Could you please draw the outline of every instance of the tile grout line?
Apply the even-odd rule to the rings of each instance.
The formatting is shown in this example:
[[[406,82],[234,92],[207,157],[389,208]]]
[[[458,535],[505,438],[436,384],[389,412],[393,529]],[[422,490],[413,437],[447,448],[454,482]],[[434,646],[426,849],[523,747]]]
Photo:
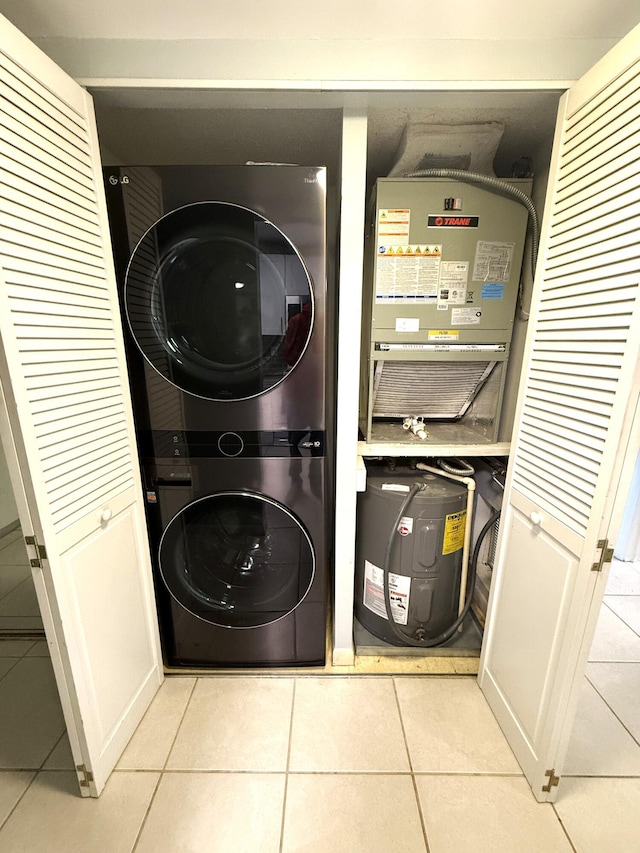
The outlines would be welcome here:
[[[289,775],[292,744],[292,737],[296,692],[297,682],[297,678],[293,677],[293,683],[291,709],[289,725],[289,733],[285,774],[283,797],[281,825],[279,847],[279,853],[283,852],[285,822]]]
[[[554,802],[550,804],[556,817],[573,852],[574,853],[578,853],[577,849],[573,843],[567,828],[562,820],[560,815],[556,809]]]
[[[166,770],[169,759],[176,742],[183,723],[194,694],[199,678],[196,677],[184,708],[177,727],[166,757],[160,772],[163,774]]]
[[[0,824],[0,834],[18,807],[39,774],[39,770],[31,770],[33,775],[25,789],[9,812],[4,820]]]
[[[640,633],[627,622],[625,618],[615,611],[611,605],[606,601],[607,596],[605,595],[603,598],[603,603],[608,609],[612,613],[637,637],[640,639]],[[636,595],[632,594],[625,597],[629,598],[634,597],[640,599],[640,595]],[[597,662],[595,661],[589,661],[592,662]]]
[[[595,684],[591,680],[585,673],[585,678],[610,711],[620,725],[629,735],[636,744],[640,747],[640,740],[632,733],[607,700],[604,695],[600,692]],[[593,662],[596,663],[621,663],[619,662]],[[628,663],[636,663],[637,666],[637,662],[625,662]]]
[[[131,853],[134,853],[136,848],[138,845],[149,815],[151,809],[155,800],[163,774],[159,771],[158,778],[154,787],[153,792],[134,840],[131,849]]]
[[[392,686],[396,702],[403,739],[405,747],[410,774],[413,789],[425,845],[426,853],[430,853],[430,849],[425,820],[421,804],[415,775],[402,714],[400,702],[397,689],[395,676],[391,676]]]
[[[174,746],[192,697],[195,690],[198,679],[194,678],[194,683],[190,692],[182,714],[169,748],[162,768],[158,774],[158,778],[138,831],[131,849],[131,853],[133,853],[138,845],[146,824],[161,782],[172,750]]]

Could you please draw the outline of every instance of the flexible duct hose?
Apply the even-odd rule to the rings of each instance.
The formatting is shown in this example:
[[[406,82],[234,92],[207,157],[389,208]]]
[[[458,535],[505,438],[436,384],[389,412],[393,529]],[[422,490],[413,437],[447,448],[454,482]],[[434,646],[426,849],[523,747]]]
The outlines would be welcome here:
[[[410,637],[397,625],[393,618],[391,607],[389,587],[389,575],[392,551],[398,526],[407,509],[417,492],[426,489],[422,484],[414,484],[407,496],[402,503],[388,539],[383,568],[383,583],[385,606],[388,621],[392,631],[406,646],[428,648],[441,645],[451,638],[468,614],[472,601],[476,575],[478,555],[484,538],[500,515],[500,511],[496,510],[481,530],[473,550],[467,582],[467,595],[464,607],[459,615],[449,628],[434,638],[428,638]]]
[[[457,169],[443,168],[439,169],[426,169],[418,170],[405,174],[404,177],[411,178],[420,178],[424,177],[445,178],[483,184],[512,197],[527,208],[529,216],[531,239],[530,257],[532,278],[535,278],[535,270],[537,261],[539,242],[539,226],[537,212],[530,198],[520,189],[511,185],[500,179],[480,173]],[[524,316],[529,316],[522,306],[522,299],[520,298],[520,309]]]
[[[458,458],[452,458],[452,462],[456,462],[455,466],[443,459],[438,459],[438,464],[441,469],[450,474],[462,477],[469,477],[475,475],[475,469],[463,460]]]

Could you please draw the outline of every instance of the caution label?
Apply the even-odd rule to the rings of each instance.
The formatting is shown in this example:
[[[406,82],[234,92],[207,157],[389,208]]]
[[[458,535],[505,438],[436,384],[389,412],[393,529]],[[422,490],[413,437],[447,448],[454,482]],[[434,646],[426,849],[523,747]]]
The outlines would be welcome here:
[[[365,560],[364,585],[362,592],[364,606],[383,619],[388,619],[386,611],[384,592],[384,570]],[[407,625],[408,615],[411,587],[411,577],[389,573],[388,581],[392,620],[397,624]]]
[[[445,524],[442,555],[445,555],[453,553],[463,548],[467,514],[466,510],[446,515]]]

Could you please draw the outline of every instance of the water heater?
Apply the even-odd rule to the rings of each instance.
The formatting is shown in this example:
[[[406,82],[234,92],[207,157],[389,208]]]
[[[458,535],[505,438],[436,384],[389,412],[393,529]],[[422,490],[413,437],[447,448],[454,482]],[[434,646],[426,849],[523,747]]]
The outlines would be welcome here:
[[[380,178],[375,187],[375,222],[367,252],[368,271],[365,290],[363,376],[361,395],[361,427],[367,441],[372,441],[372,425],[418,415],[432,424],[449,424],[443,439],[457,443],[496,442],[504,384],[517,303],[528,216],[527,208],[513,196],[482,184],[443,178]],[[512,179],[501,182],[530,195],[531,179]]]

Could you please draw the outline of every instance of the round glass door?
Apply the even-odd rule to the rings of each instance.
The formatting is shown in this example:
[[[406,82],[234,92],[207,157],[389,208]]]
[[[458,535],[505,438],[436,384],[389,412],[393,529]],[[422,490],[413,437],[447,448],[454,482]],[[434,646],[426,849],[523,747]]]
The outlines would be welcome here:
[[[206,497],[187,506],[172,519],[162,536],[159,552],[159,566],[164,583],[175,600],[195,616],[219,626],[235,628],[249,628],[269,624],[290,613],[306,596],[314,577],[315,558],[309,537],[299,521],[286,508],[271,500],[254,494],[227,492]]]
[[[137,345],[150,364],[170,382],[190,394],[213,400],[240,400],[260,395],[280,383],[303,356],[313,326],[313,297],[310,277],[294,246],[275,225],[249,209],[223,202],[203,202],[182,207],[164,216],[142,237],[130,260],[125,281],[125,304],[128,321]]]

